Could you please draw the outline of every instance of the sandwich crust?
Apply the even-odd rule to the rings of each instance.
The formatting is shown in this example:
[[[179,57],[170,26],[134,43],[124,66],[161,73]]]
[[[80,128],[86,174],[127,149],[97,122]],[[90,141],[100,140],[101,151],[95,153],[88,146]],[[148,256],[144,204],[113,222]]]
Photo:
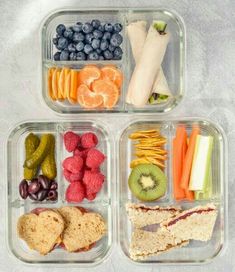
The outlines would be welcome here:
[[[64,220],[60,214],[53,210],[44,210],[38,214],[32,213],[32,212],[21,216],[18,220],[17,224],[17,228],[18,236],[25,241],[30,248],[39,252],[40,254],[45,255],[51,251],[55,246],[57,244],[61,241],[60,237],[64,229]]]
[[[65,229],[63,235],[62,243],[63,243],[66,250],[70,252],[76,252],[81,249],[88,248],[94,243],[102,238],[106,231],[106,228],[104,220],[101,215],[91,212],[86,212],[82,211],[77,207],[63,207],[58,210],[64,219],[65,225]]]
[[[126,205],[126,209],[128,216],[130,220],[136,228],[141,228],[149,225],[158,224],[175,216],[180,213],[181,209],[179,207],[169,206],[165,207],[155,206],[146,206],[143,204],[127,203]]]

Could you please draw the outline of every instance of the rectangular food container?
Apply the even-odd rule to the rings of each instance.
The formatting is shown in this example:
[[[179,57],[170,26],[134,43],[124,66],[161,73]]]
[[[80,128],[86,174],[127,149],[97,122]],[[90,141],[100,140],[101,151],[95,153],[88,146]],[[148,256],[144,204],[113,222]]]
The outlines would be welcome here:
[[[15,257],[24,262],[31,264],[35,263],[40,264],[71,264],[94,265],[104,260],[109,254],[113,241],[113,200],[112,193],[113,189],[114,173],[111,164],[114,158],[111,152],[113,149],[113,142],[112,137],[102,123],[92,120],[87,121],[55,122],[32,122],[20,124],[12,130],[8,139],[7,148],[8,164],[7,168],[8,174],[8,245],[11,252]],[[86,252],[78,253],[69,253],[62,249],[56,249],[46,256],[40,256],[37,252],[30,249],[17,235],[17,221],[20,216],[38,207],[47,208],[55,208],[68,205],[79,206],[100,213],[105,219],[107,226],[107,234],[99,241],[95,245],[92,249]],[[106,178],[102,188],[96,199],[91,202],[85,199],[82,203],[74,204],[68,204],[65,198],[65,190],[68,183],[63,177],[62,168],[62,162],[68,155],[63,143],[63,136],[64,132],[70,130],[76,133],[93,132],[96,134],[99,140],[98,149],[104,153],[107,157],[101,169]],[[50,133],[55,136],[56,148],[56,152],[57,175],[56,180],[58,183],[58,200],[51,203],[47,201],[39,202],[34,202],[29,199],[24,200],[20,198],[19,191],[19,184],[23,177],[23,166],[25,158],[25,151],[24,142],[27,135],[31,132],[39,136],[45,133]]]
[[[163,9],[131,9],[114,9],[66,9],[60,10],[55,12],[46,18],[43,24],[41,36],[42,56],[42,97],[46,104],[53,110],[62,114],[67,113],[71,114],[85,112],[148,112],[163,113],[172,110],[181,100],[184,94],[185,90],[185,30],[183,21],[178,15],[170,11]],[[125,99],[131,75],[134,69],[134,62],[129,41],[127,35],[127,27],[129,23],[138,20],[146,20],[148,24],[155,20],[164,20],[167,24],[167,28],[171,35],[166,54],[162,65],[170,88],[173,94],[166,102],[155,105],[149,105],[139,108],[134,107],[125,103]],[[124,78],[121,90],[121,94],[118,102],[113,109],[85,109],[76,104],[71,104],[67,101],[63,102],[51,100],[48,94],[47,79],[47,74],[48,68],[56,66],[60,68],[67,67],[78,70],[88,64],[95,64],[99,67],[111,64],[116,66],[122,71]],[[123,55],[122,60],[110,61],[53,61],[53,54],[57,51],[52,42],[55,32],[56,26],[62,22],[66,27],[74,24],[78,21],[85,22],[94,19],[99,19],[104,23],[109,22],[113,23],[118,22],[123,25],[123,29],[121,33],[123,36],[123,41],[122,45]]]
[[[161,205],[165,206],[172,205],[178,205],[186,209],[211,202],[215,203],[218,208],[218,215],[211,240],[207,242],[191,241],[188,246],[170,251],[161,255],[152,257],[142,261],[138,261],[139,264],[154,264],[152,263],[162,264],[191,263],[196,264],[208,262],[217,256],[225,246],[226,238],[227,219],[226,215],[227,211],[226,209],[227,197],[226,191],[227,181],[226,166],[227,168],[227,159],[226,138],[221,128],[209,121],[197,119],[190,119],[162,121],[157,121],[152,118],[146,119],[138,119],[130,122],[126,128],[121,133],[119,141],[119,170],[118,179],[119,183],[118,190],[118,226],[119,232],[118,234],[120,247],[125,256],[130,259],[129,248],[131,236],[133,229],[127,215],[125,208],[126,203],[131,202],[139,203],[140,202],[133,196],[128,187],[128,179],[130,172],[130,163],[133,158],[133,145],[128,137],[132,133],[139,130],[160,129],[161,133],[167,140],[166,148],[169,153],[169,157],[165,172],[168,182],[167,191],[164,197],[156,201],[143,204],[150,205]],[[178,125],[185,125],[188,134],[194,125],[198,125],[202,135],[212,136],[214,140],[213,144],[212,163],[212,170],[213,192],[212,197],[210,201],[199,201],[187,202],[189,201],[176,202],[173,197],[172,181],[172,141]]]

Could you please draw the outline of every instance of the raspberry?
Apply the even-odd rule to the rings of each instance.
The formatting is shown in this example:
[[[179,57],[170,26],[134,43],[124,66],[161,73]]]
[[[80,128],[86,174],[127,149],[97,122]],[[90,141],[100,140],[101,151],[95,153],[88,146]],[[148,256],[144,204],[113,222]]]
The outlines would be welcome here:
[[[96,193],[98,193],[100,191],[104,181],[104,175],[101,173],[94,173],[90,171],[86,170],[84,174],[83,181],[84,184],[86,188],[86,194],[89,195]]]
[[[66,169],[63,169],[63,174],[66,180],[70,182],[71,181],[70,177],[72,173]]]
[[[83,157],[83,151],[78,148],[76,148],[73,153],[74,156],[78,156]]]
[[[71,156],[73,157],[69,157],[64,160],[62,165],[64,166],[62,167],[69,171],[73,173],[74,174],[78,174],[81,170],[83,166],[83,159],[81,157],[77,156]]]
[[[76,148],[73,153],[74,156],[79,156],[83,158],[84,159],[86,159],[87,155],[87,153],[88,153],[90,149],[88,148],[89,149]]]
[[[84,133],[81,137],[81,146],[84,148],[91,148],[96,146],[98,142],[98,138],[97,137],[94,133],[90,132],[86,133]]]
[[[93,149],[89,150],[89,151],[87,155],[86,161],[86,165],[91,168],[98,168],[103,162],[105,158],[105,155],[103,153],[96,149]]]
[[[66,198],[67,202],[82,202],[85,196],[85,190],[84,185],[80,182],[71,182],[68,187],[66,191]]]
[[[80,173],[75,174],[71,173],[70,177],[70,181],[73,182],[78,181],[82,181],[84,173],[83,171],[78,172]]]
[[[64,141],[65,147],[68,152],[71,152],[75,150],[78,145],[80,141],[80,136],[76,134],[71,131],[69,131],[64,134]]]
[[[96,193],[92,194],[90,194],[86,195],[86,198],[90,201],[94,200],[96,197]]]

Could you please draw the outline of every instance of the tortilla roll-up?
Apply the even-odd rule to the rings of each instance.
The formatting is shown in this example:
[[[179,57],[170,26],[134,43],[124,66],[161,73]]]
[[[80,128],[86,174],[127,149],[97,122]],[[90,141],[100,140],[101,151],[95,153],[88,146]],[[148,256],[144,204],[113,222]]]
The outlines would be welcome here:
[[[144,106],[147,102],[151,93],[154,82],[157,75],[160,69],[165,53],[169,39],[169,33],[163,34],[165,35],[160,35],[158,31],[151,25],[148,32],[140,58],[135,67],[134,71],[132,75],[128,89],[127,98],[129,95],[130,101],[134,106]]]

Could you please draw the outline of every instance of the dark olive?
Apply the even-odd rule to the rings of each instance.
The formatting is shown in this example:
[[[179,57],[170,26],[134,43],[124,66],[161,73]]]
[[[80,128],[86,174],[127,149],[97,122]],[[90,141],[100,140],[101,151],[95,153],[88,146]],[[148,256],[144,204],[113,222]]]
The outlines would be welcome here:
[[[54,201],[56,201],[57,200],[58,194],[56,190],[51,190],[48,192],[47,199],[47,200]]]
[[[48,194],[48,190],[40,190],[37,195],[38,201],[42,201],[45,200]]]
[[[38,195],[36,194],[29,194],[29,198],[34,201],[37,201],[38,199]]]
[[[26,180],[25,179],[21,181],[19,185],[19,190],[20,196],[24,199],[26,199],[28,196],[28,184]]]
[[[38,180],[40,184],[43,189],[48,190],[50,187],[50,181],[46,176],[40,175],[38,176]]]
[[[41,186],[37,179],[32,180],[29,184],[28,189],[28,193],[30,194],[34,194],[38,192],[40,190]]]
[[[58,186],[57,182],[53,180],[52,179],[50,186],[50,190],[57,190]]]

